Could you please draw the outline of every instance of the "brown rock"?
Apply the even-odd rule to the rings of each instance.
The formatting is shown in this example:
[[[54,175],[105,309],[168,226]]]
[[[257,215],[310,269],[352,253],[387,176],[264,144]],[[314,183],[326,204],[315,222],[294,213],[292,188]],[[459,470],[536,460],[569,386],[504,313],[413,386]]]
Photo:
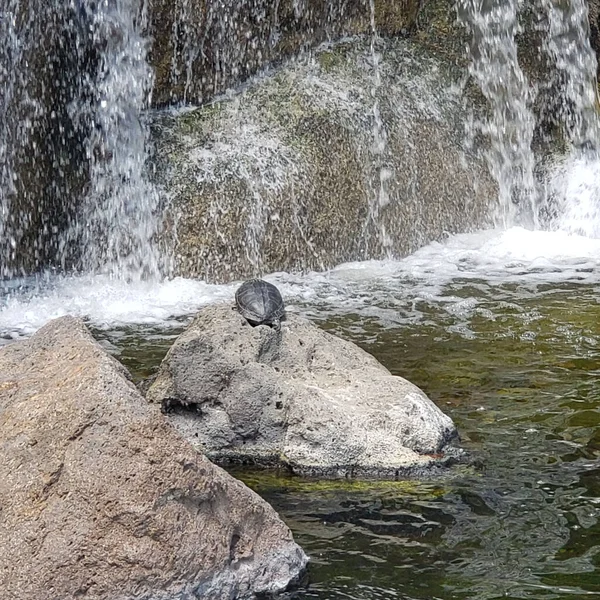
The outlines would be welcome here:
[[[28,341],[15,343],[0,351],[0,545],[0,597],[39,600],[84,596],[91,600],[199,598],[219,600],[281,590],[302,571],[307,559],[273,509],[245,486],[214,465],[184,442],[158,412],[149,407],[126,377],[126,370],[99,347],[80,321],[67,317],[51,322]]]
[[[149,19],[149,35],[153,38],[150,60],[156,71],[156,83],[153,94],[153,102],[159,106],[181,101],[196,103],[206,102],[231,87],[235,87],[267,66],[278,63],[308,48],[349,35],[371,31],[371,6],[369,1],[361,0],[236,0],[226,3],[215,0],[185,0],[174,3],[169,0],[153,1]],[[395,34],[412,28],[418,13],[421,0],[374,0],[375,25],[380,33]]]

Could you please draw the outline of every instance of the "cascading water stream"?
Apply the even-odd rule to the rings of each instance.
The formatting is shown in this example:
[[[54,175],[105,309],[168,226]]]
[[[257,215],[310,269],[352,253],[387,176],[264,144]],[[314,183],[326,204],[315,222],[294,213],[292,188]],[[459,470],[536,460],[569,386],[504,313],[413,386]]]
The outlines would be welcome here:
[[[0,90],[0,276],[4,278],[20,274],[38,272],[49,266],[63,270],[103,273],[122,279],[158,278],[162,266],[156,246],[158,195],[146,176],[147,136],[141,113],[147,107],[152,86],[152,72],[146,60],[147,44],[141,33],[145,26],[146,5],[136,0],[79,0],[65,3],[9,0],[0,11]]]
[[[54,124],[61,109],[54,105],[47,112],[40,95],[40,89],[47,90],[49,95],[63,97],[62,78],[56,67],[64,62],[61,55],[50,57],[41,65],[31,51],[40,41],[43,23],[47,32],[46,45],[52,45],[56,22],[61,19],[62,14],[53,15],[42,1],[7,0],[0,9],[0,122],[0,279],[18,275],[27,270],[37,268],[50,254],[52,227],[46,214],[54,203],[53,197],[60,186],[58,175],[52,182],[42,176],[53,143],[47,141],[55,131]],[[60,155],[53,159],[62,167]],[[64,46],[68,46],[69,40],[65,37]]]
[[[595,86],[596,56],[590,44],[587,3],[583,0],[539,0],[529,8],[517,0],[457,0],[458,19],[472,34],[469,72],[488,103],[488,112],[484,118],[474,119],[467,138],[483,137],[486,141],[486,155],[491,173],[498,183],[499,201],[494,221],[497,226],[523,225],[533,229],[554,228],[595,236],[600,229],[598,202],[600,187],[596,181],[598,154],[600,147],[598,109]],[[546,157],[534,153],[534,138],[550,124],[554,129],[553,136],[560,135],[572,150],[572,157],[567,160],[556,150],[557,140],[546,135],[548,147],[543,152],[556,155],[549,163],[562,162],[562,166],[544,171],[539,181],[535,175],[537,161]],[[523,37],[534,34],[541,36],[537,68],[542,75],[539,84],[532,84],[520,66],[517,37],[527,27]],[[538,93],[541,98],[541,113],[537,115],[533,108]],[[577,168],[573,168],[573,160],[578,161]]]
[[[392,241],[386,230],[386,226],[381,217],[381,211],[391,202],[388,190],[389,181],[393,174],[392,170],[386,165],[387,139],[386,127],[381,115],[379,95],[381,84],[381,54],[377,48],[378,40],[375,0],[370,0],[370,21],[371,33],[370,50],[374,81],[371,91],[373,99],[373,126],[372,130],[373,140],[372,147],[373,163],[376,173],[372,191],[373,196],[369,201],[369,216],[368,220],[377,233],[378,241],[382,254],[390,258]]]
[[[600,150],[599,126],[596,85],[596,56],[589,40],[589,31],[588,10],[586,0],[570,0],[566,2],[559,0],[539,0],[539,10],[542,21],[547,23],[547,32],[543,39],[543,50],[549,59],[551,78],[548,86],[559,92],[562,101],[556,118],[564,124],[567,136],[576,147],[586,146]]]
[[[553,216],[550,223],[551,228],[587,237],[600,238],[600,119],[597,95],[596,71],[597,61],[589,40],[588,6],[584,0],[571,0],[567,3],[556,0],[541,0],[538,7],[542,22],[547,23],[547,34],[544,38],[543,49],[552,68],[548,86],[561,100],[554,119],[561,125],[565,137],[573,148],[570,156],[564,159],[551,175],[548,182],[549,200]]]
[[[11,230],[11,223],[16,219],[17,209],[13,205],[13,199],[16,193],[14,177],[13,157],[10,151],[14,134],[11,130],[12,121],[9,117],[9,110],[13,105],[17,86],[21,83],[10,71],[11,66],[20,66],[22,62],[16,28],[16,17],[18,0],[14,0],[8,6],[5,13],[0,14],[0,39],[4,40],[0,50],[0,87],[2,91],[0,103],[0,239],[2,240],[0,258],[0,278],[11,276],[13,272],[6,266],[9,259],[14,260],[17,243],[15,232]],[[25,129],[17,138],[27,134],[27,129]],[[19,67],[17,72],[23,73]]]
[[[156,242],[157,226],[158,193],[148,180],[146,172],[147,150],[147,132],[141,116],[143,109],[148,106],[152,85],[152,72],[146,60],[147,43],[140,33],[145,26],[146,7],[135,0],[105,0],[92,7],[83,4],[79,15],[89,33],[91,48],[102,48],[89,97],[80,98],[72,107],[74,120],[83,118],[89,126],[85,150],[89,165],[89,192],[83,201],[78,216],[66,239],[75,239],[82,248],[80,263],[82,269],[107,273],[114,277],[127,279],[158,278],[162,269]]]
[[[473,121],[470,137],[481,133],[487,141],[486,156],[490,170],[498,184],[498,206],[494,219],[497,226],[508,227],[523,219],[535,225],[537,214],[535,203],[536,189],[534,177],[535,160],[531,146],[535,128],[535,118],[530,108],[535,94],[518,62],[516,36],[519,30],[518,15],[518,0],[457,0],[457,11],[459,20],[472,35],[469,72],[488,102],[489,114],[486,118]]]

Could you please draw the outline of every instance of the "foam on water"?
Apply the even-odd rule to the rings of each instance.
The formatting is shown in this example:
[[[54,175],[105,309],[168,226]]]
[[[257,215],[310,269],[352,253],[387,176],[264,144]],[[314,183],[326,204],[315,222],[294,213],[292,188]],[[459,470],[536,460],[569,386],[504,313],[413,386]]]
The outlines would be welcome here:
[[[474,309],[479,300],[455,295],[457,282],[485,283],[489,287],[509,283],[520,284],[530,292],[539,284],[572,282],[594,284],[600,283],[600,239],[593,239],[560,231],[548,232],[512,228],[506,231],[494,230],[454,236],[443,242],[434,242],[401,261],[370,261],[344,264],[328,272],[302,275],[279,273],[266,277],[279,286],[289,305],[299,305],[302,311],[317,314],[346,314],[355,312],[397,322],[417,319],[422,316],[414,306],[419,300],[442,305],[451,312]],[[208,303],[225,301],[232,302],[236,285],[210,285],[203,282],[178,278],[158,284],[125,282],[97,276],[50,279],[41,287],[9,293],[0,307],[0,333],[6,340],[29,335],[51,319],[68,314],[82,317],[96,327],[107,329],[136,325],[170,327]]]
[[[83,318],[96,327],[106,329],[124,327],[132,325],[150,325],[169,327],[178,323],[177,319],[193,313],[207,303],[233,299],[234,289],[230,286],[213,286],[203,282],[176,278],[159,284],[146,282],[126,282],[104,276],[90,276],[76,277],[49,277],[42,284],[24,285],[9,292],[0,303],[0,336],[8,340],[30,335],[50,320],[66,315],[73,315]]]
[[[333,314],[357,313],[378,318],[384,324],[410,322],[426,318],[422,304],[434,305],[454,315],[460,313],[467,317],[477,312],[484,296],[514,302],[537,293],[539,286],[600,285],[600,161],[579,156],[566,161],[558,168],[549,185],[557,213],[552,231],[534,231],[516,227],[456,235],[439,242],[433,242],[402,260],[369,261],[343,264],[327,272],[302,274],[276,273],[265,277],[279,286],[289,307],[321,318]],[[112,329],[138,325],[170,327],[209,303],[223,301],[232,302],[236,285],[210,285],[200,281],[177,278],[161,282],[125,281],[100,275],[74,277],[49,276],[41,280],[14,280],[5,284],[0,300],[0,337],[8,340],[30,335],[51,319],[68,314],[80,316],[97,328]]]

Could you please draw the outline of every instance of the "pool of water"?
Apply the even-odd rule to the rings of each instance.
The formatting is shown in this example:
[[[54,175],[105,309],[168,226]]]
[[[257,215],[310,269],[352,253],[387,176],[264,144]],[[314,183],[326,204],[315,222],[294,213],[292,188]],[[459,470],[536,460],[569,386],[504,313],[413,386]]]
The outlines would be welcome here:
[[[561,284],[556,286],[498,285],[473,280],[448,284],[446,293],[476,299],[478,310],[452,315],[438,305],[424,304],[419,309],[428,317],[415,324],[383,325],[375,318],[358,314],[326,319],[321,326],[362,345],[393,372],[418,384],[456,421],[464,446],[478,459],[475,467],[452,471],[440,480],[373,486],[362,484],[326,485],[293,479],[238,474],[282,514],[311,558],[311,587],[300,598],[406,599],[581,598],[600,594],[600,522],[600,440],[598,324],[600,320],[599,289],[594,285]]]
[[[382,483],[309,481],[279,473],[234,472],[275,507],[311,558],[310,585],[297,596],[322,600],[550,598],[581,598],[600,595],[600,448],[600,302],[600,241],[562,232],[530,232],[517,228],[503,232],[483,232],[436,242],[403,260],[343,265],[326,274],[274,274],[268,278],[280,286],[290,311],[299,311],[325,329],[361,345],[389,369],[419,385],[457,424],[463,445],[475,458],[473,466],[460,466],[432,480]],[[144,284],[128,285],[110,280],[73,278],[14,284],[5,294],[0,309],[0,333],[8,340],[27,335],[50,318],[69,312],[84,317],[101,343],[127,365],[137,381],[153,373],[172,342],[199,307],[208,302],[232,301],[235,286],[214,286],[177,279],[154,287]]]
[[[599,350],[600,286],[595,280],[595,271],[588,263],[556,281],[538,277],[539,269],[528,266],[512,276],[485,279],[475,276],[449,278],[434,290],[387,266],[375,277],[376,265],[370,265],[371,276],[363,278],[342,269],[337,276],[313,285],[318,294],[305,298],[297,289],[294,306],[326,330],[356,342],[379,359],[391,372],[414,381],[456,421],[463,445],[475,457],[475,466],[461,467],[433,480],[378,484],[310,481],[275,473],[234,472],[273,505],[291,527],[296,538],[311,557],[310,586],[299,598],[338,599],[404,599],[581,598],[600,594],[600,482],[600,354]],[[182,326],[167,329],[134,328],[96,332],[139,378],[150,375]],[[291,293],[298,282],[281,283]]]

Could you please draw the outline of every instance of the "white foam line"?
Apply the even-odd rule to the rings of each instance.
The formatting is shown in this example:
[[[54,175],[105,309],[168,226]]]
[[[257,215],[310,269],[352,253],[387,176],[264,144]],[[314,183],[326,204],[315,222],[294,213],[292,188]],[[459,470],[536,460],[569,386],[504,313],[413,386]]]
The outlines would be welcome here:
[[[322,314],[360,312],[366,316],[376,316],[386,322],[412,321],[423,316],[418,309],[419,302],[435,303],[449,315],[481,313],[480,302],[489,286],[498,286],[508,282],[521,284],[526,289],[518,297],[530,296],[537,284],[570,282],[600,284],[600,240],[559,231],[549,232],[513,228],[505,231],[493,230],[454,236],[442,243],[434,242],[402,260],[372,261],[343,264],[325,273],[294,274],[276,273],[265,277],[279,286],[291,310],[296,303],[309,310],[321,310]],[[204,304],[223,301],[232,302],[236,285],[210,285],[200,281],[178,278],[158,284],[122,282],[99,276],[51,278],[40,290],[11,294],[0,307],[0,332],[7,339],[31,334],[51,319],[67,314],[80,316],[99,328],[116,328],[138,324],[167,327],[180,323],[176,319],[195,313]],[[472,297],[461,297],[455,293],[461,286],[459,280],[469,282]],[[503,292],[503,299],[512,302],[511,292]]]

